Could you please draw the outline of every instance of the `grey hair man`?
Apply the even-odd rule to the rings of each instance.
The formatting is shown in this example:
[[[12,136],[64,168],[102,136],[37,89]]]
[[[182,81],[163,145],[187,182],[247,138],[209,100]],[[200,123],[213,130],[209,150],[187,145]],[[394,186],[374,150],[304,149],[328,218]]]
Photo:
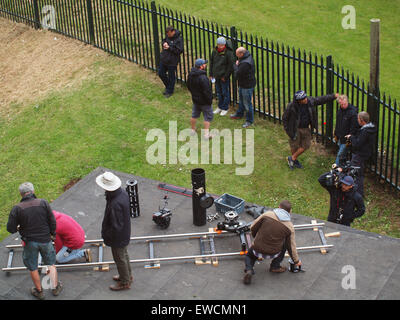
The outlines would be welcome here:
[[[45,298],[41,284],[40,277],[38,270],[38,255],[41,254],[44,265],[49,266],[50,277],[52,286],[52,294],[57,297],[62,289],[62,285],[58,280],[57,272],[55,267],[56,259],[56,253],[52,241],[56,235],[56,220],[49,204],[46,200],[37,198],[34,193],[34,185],[28,181],[20,185],[18,189],[22,198],[20,202],[11,209],[7,225],[7,231],[11,233],[19,232],[24,243],[23,262],[29,271],[34,285],[30,293],[35,297],[42,300]]]

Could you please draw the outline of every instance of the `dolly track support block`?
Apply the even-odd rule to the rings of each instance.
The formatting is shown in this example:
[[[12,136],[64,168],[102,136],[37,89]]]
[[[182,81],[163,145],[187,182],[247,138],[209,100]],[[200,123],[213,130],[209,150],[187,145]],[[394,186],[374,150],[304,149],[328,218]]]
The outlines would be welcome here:
[[[109,265],[107,264],[104,265],[96,267],[93,268],[94,271],[105,272],[109,272]]]
[[[326,233],[325,236],[326,237],[340,237],[341,235],[341,233],[339,232],[334,232],[330,233]]]

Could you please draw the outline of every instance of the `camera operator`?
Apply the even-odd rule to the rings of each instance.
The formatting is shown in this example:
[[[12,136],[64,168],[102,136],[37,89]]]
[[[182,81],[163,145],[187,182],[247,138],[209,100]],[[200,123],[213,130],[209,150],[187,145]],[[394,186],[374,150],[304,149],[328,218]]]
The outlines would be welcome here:
[[[374,124],[371,123],[369,114],[364,111],[359,113],[358,114],[358,122],[361,128],[357,132],[355,135],[350,134],[345,137],[351,142],[352,150],[352,154],[351,165],[360,167],[358,181],[357,185],[358,185],[357,191],[359,192],[361,196],[364,196],[364,188],[363,184],[365,163],[372,155],[375,143],[375,138],[377,130]]]
[[[322,187],[323,187],[330,193],[330,208],[328,217],[328,221],[348,226],[352,223],[354,219],[362,216],[365,212],[365,205],[362,196],[354,189],[354,179],[348,175],[340,176],[343,171],[342,168],[338,168],[339,178],[338,183],[332,183],[332,175],[336,175],[332,171],[321,175],[318,180]]]
[[[357,119],[358,115],[357,108],[349,103],[347,95],[340,95],[337,99],[338,103],[340,107],[337,112],[335,129],[334,132],[335,139],[338,144],[339,149],[337,155],[335,163],[339,166],[344,164],[349,148],[346,144],[347,140],[345,136],[350,134],[355,135],[358,129],[359,129],[359,125]]]

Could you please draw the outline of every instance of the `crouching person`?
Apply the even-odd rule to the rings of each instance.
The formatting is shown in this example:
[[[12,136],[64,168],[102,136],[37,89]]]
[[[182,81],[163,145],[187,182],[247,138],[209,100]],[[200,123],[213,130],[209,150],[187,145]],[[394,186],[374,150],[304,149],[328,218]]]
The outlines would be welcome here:
[[[285,272],[288,268],[280,266],[287,250],[295,265],[301,267],[301,262],[299,259],[296,248],[294,227],[292,223],[290,214],[291,210],[291,205],[289,201],[285,200],[280,203],[279,208],[265,212],[255,220],[250,228],[254,241],[245,258],[245,267],[244,284],[250,284],[253,275],[255,274],[254,269],[254,265],[257,260],[261,261],[267,258],[273,259],[271,263],[269,271],[275,273],[280,273]]]
[[[85,258],[86,263],[92,261],[90,249],[81,249],[84,244],[85,240],[85,233],[82,227],[71,217],[63,213],[53,211],[53,213],[57,223],[55,245],[57,254],[56,257],[56,262],[61,264],[69,262],[76,259]]]

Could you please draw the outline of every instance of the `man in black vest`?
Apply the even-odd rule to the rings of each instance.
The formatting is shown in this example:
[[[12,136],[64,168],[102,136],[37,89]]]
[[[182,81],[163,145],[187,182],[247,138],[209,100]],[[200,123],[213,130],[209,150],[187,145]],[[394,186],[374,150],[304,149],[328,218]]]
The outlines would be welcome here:
[[[29,271],[33,282],[35,286],[31,290],[31,294],[35,297],[42,300],[45,299],[38,269],[38,255],[41,254],[44,264],[49,266],[50,278],[52,286],[52,294],[57,297],[62,290],[62,285],[58,280],[57,272],[55,267],[56,259],[56,253],[52,241],[56,235],[56,220],[49,204],[45,199],[37,199],[34,193],[33,183],[25,182],[19,186],[19,192],[22,197],[21,202],[13,207],[10,213],[7,225],[7,231],[11,233],[19,232],[24,243],[23,262]]]
[[[110,286],[110,290],[117,291],[129,289],[133,279],[127,248],[130,241],[131,228],[130,219],[130,206],[129,197],[126,191],[121,188],[121,180],[111,172],[106,172],[96,177],[96,183],[105,190],[106,204],[105,212],[102,224],[101,234],[105,244],[111,247],[112,254],[118,270],[119,275],[114,276],[113,279],[118,284]]]

